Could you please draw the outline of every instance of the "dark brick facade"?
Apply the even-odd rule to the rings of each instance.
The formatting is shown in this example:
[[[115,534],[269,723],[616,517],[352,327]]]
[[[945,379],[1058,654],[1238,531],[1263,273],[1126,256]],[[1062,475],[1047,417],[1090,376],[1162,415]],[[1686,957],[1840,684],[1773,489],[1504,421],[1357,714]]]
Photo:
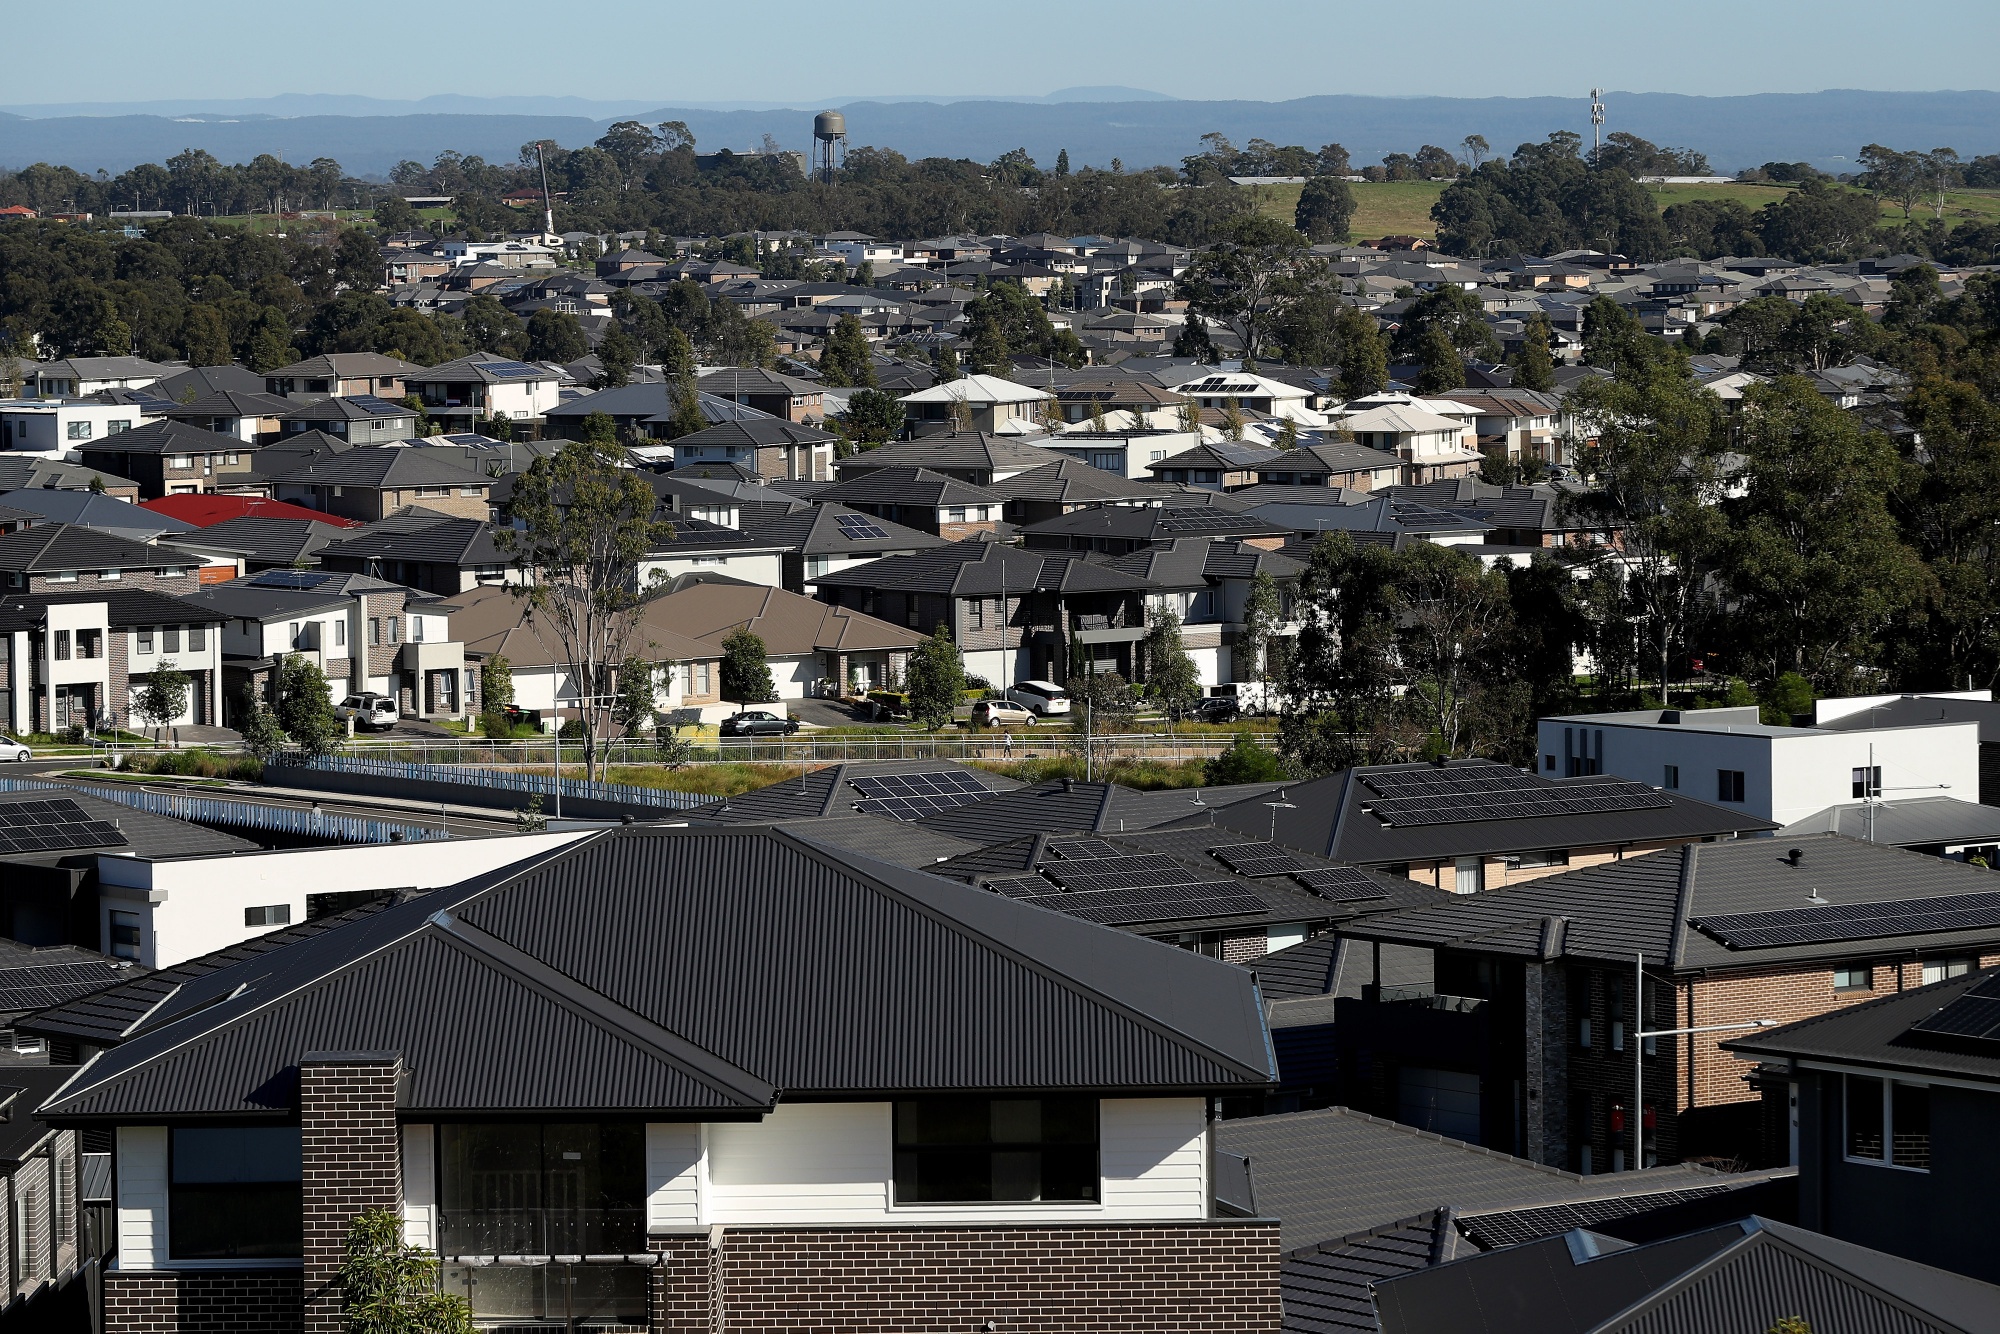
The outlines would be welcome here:
[[[333,1332],[341,1328],[339,1291],[336,1280],[349,1224],[356,1215],[370,1208],[400,1209],[402,1194],[400,1139],[396,1116],[397,1089],[402,1072],[400,1058],[395,1053],[309,1053],[300,1063],[303,1236],[304,1330]]]
[[[301,1334],[301,1281],[298,1273],[245,1271],[124,1272],[113,1270],[103,1276],[104,1329],[112,1334],[193,1334],[197,1331],[227,1331],[231,1334]]]
[[[1278,1227],[1261,1221],[1210,1224],[731,1230],[721,1234],[719,1254],[705,1237],[654,1238],[652,1247],[671,1256],[654,1277],[653,1329],[661,1334],[852,1330],[874,1334],[983,1328],[1057,1334],[1131,1330],[1272,1333],[1280,1327]]]

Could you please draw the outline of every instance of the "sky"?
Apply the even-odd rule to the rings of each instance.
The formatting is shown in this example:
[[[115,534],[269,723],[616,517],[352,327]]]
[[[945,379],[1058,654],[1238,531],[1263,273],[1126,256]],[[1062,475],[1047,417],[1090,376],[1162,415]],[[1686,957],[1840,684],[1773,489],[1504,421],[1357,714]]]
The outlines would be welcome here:
[[[808,104],[880,94],[1035,95],[1079,85],[1127,85],[1192,99],[1278,100],[1329,93],[1527,96],[1607,90],[1715,95],[1849,88],[1904,91],[2000,88],[2000,2],[1979,0],[1755,0],[1431,0],[1405,7],[1368,0],[1093,0],[1018,0],[985,10],[859,0],[831,3],[767,0],[743,8],[663,0],[627,6],[551,6],[544,0],[482,0],[476,5],[347,0],[335,7],[242,0],[184,0],[169,18],[158,0],[92,0],[90,26],[119,40],[90,43],[86,83],[73,60],[16,60],[9,68],[6,104],[261,97],[290,92],[359,94],[383,98],[524,93],[675,103],[748,101]]]

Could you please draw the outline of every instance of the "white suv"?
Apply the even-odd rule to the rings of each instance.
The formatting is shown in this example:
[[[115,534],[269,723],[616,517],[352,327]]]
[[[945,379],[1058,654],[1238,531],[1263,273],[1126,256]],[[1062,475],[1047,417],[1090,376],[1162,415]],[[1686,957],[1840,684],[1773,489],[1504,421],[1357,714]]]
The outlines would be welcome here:
[[[388,696],[371,693],[348,695],[336,708],[336,715],[344,720],[352,719],[357,729],[390,729],[400,721],[399,708],[394,699]]]
[[[1043,716],[1068,714],[1071,710],[1071,697],[1061,685],[1043,680],[1029,680],[1017,683],[1006,692],[1008,698]]]

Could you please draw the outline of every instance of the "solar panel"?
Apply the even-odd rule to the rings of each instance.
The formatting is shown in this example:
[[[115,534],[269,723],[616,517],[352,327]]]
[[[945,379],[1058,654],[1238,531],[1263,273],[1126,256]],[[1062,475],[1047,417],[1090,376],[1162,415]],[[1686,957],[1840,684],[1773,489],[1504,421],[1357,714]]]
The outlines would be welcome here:
[[[1355,902],[1386,899],[1390,896],[1387,890],[1357,869],[1350,867],[1332,867],[1304,870],[1293,873],[1292,878],[1305,888],[1325,899],[1335,902]]]
[[[332,573],[284,569],[266,571],[255,576],[250,582],[252,586],[264,588],[277,588],[303,591],[316,589],[338,577]]]
[[[956,771],[858,777],[848,781],[865,799],[856,802],[857,812],[883,815],[903,821],[916,821],[990,796],[992,791],[970,775]]]
[[[1253,878],[1272,876],[1307,869],[1307,865],[1291,853],[1268,841],[1218,846],[1209,849],[1209,854],[1238,874]]]
[[[113,822],[93,818],[73,799],[60,798],[0,804],[0,853],[31,853],[126,845],[128,840]]]
[[[1111,858],[1127,855],[1117,847],[1102,839],[1081,838],[1077,839],[1052,840],[1045,847],[1046,854],[1051,857],[1069,860]]]
[[[1213,879],[1172,857],[1160,853],[1067,861],[1046,861],[1037,869],[1067,890],[1078,891],[1191,884]]]
[[[836,514],[835,521],[843,535],[851,540],[881,540],[889,538],[890,534],[867,514]]]
[[[2000,890],[1968,894],[1853,904],[1829,904],[1754,913],[1719,915],[1692,919],[1692,925],[1733,950],[1839,942],[2000,926]]]
[[[545,373],[537,368],[520,362],[503,360],[479,362],[479,370],[505,378],[526,378],[539,376]]]
[[[1048,895],[1051,884],[1041,876],[1031,875],[993,877],[984,881],[984,887],[990,891],[1012,898],[1028,898]]]
[[[1988,978],[1911,1026],[1910,1033],[1933,1038],[1947,1038],[1981,1043],[2000,1042],[2000,974]]]
[[[1516,775],[1526,781],[1526,786],[1511,786],[1504,780],[1479,780],[1463,788],[1448,790],[1421,789],[1409,784],[1394,788],[1392,794],[1367,802],[1366,809],[1385,824],[1404,827],[1629,810],[1666,808],[1670,799],[1647,785],[1613,778],[1586,784],[1536,784],[1525,775]]]
[[[1047,895],[1021,900],[1086,920],[1109,925],[1120,925],[1138,922],[1263,914],[1270,910],[1262,900],[1226,882],[1207,882],[1198,884],[1148,888],[1110,889]]]

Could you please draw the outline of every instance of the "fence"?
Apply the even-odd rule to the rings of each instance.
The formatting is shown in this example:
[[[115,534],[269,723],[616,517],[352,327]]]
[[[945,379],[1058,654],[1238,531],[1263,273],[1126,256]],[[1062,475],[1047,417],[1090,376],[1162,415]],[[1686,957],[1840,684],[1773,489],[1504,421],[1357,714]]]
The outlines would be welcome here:
[[[556,795],[558,781],[553,775],[526,769],[492,769],[473,767],[462,758],[442,763],[413,762],[372,756],[338,755],[308,759],[286,756],[282,766],[411,782],[442,783],[548,797]],[[623,806],[645,806],[671,810],[686,809],[714,799],[709,796],[623,784],[593,783],[581,779],[561,778],[560,793],[566,799],[611,803]]]
[[[1084,757],[1085,739],[1072,731],[1052,729],[977,734],[831,735],[804,733],[785,737],[731,738],[694,742],[690,763],[745,762],[821,765],[848,761],[920,759],[1003,762],[1037,757]],[[339,758],[344,762],[365,757],[421,766],[491,765],[551,768],[558,752],[552,742],[497,742],[466,740],[364,742],[350,746]],[[1096,760],[1127,759],[1179,760],[1211,758],[1230,747],[1236,732],[1162,733],[1095,736],[1089,746]],[[602,766],[659,765],[659,752],[653,743],[606,742],[597,747]],[[583,746],[574,742],[561,745],[561,764],[572,767],[583,764]],[[1251,732],[1251,740],[1267,749],[1277,745],[1275,732]]]
[[[434,841],[449,838],[447,831],[417,825],[218,798],[156,792],[120,784],[55,784],[28,779],[0,778],[0,791],[81,792],[146,812],[203,824],[255,829],[348,843],[378,844],[400,841]]]

